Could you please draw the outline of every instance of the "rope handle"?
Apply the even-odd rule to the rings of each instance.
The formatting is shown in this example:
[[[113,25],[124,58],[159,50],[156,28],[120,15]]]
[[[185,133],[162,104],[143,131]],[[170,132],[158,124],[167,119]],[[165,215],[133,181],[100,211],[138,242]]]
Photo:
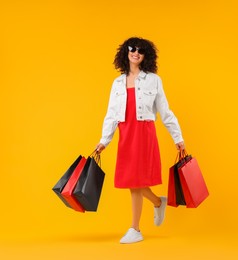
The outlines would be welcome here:
[[[173,164],[175,164],[180,161],[184,159],[186,159],[184,158],[188,156],[188,154],[184,148],[184,150],[180,150],[177,154],[175,161],[175,163]]]
[[[90,155],[90,157],[94,158],[95,162],[100,166],[101,169],[101,159],[100,155],[97,151],[96,148]]]

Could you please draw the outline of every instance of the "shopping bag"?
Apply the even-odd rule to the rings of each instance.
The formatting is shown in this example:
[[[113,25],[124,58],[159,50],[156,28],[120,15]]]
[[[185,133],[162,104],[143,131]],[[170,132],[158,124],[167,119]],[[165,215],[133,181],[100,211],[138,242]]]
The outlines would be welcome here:
[[[86,211],[97,211],[103,185],[105,174],[101,168],[100,165],[100,155],[95,152],[95,153],[87,158],[87,160],[84,168],[73,192],[73,194],[77,199]]]
[[[79,163],[75,169],[73,173],[70,177],[67,183],[61,193],[62,196],[73,209],[80,212],[85,212],[84,208],[83,207],[78,200],[74,197],[73,192],[74,189],[79,178],[86,163],[86,158],[84,157],[82,157]]]
[[[62,201],[66,206],[71,208],[70,204],[68,203],[62,195],[61,193],[64,188],[70,177],[73,173],[76,167],[80,161],[82,157],[81,154],[73,163],[69,168],[59,180],[52,189],[56,194]]]
[[[175,163],[169,170],[168,192],[168,200],[167,204],[170,206],[176,207],[180,205],[186,205],[182,188],[179,176],[178,169],[187,161],[191,159],[191,156],[184,156],[182,152],[183,151],[180,151],[177,156],[175,162]]]
[[[181,183],[186,203],[186,207],[189,208],[195,208],[199,206],[209,195],[208,189],[197,161],[196,158],[192,158],[192,159],[183,164],[178,170]]]
[[[177,207],[180,205],[186,205],[180,181],[178,174],[178,164],[176,164],[169,169],[169,173],[168,192],[168,200],[167,204],[170,206]]]
[[[175,166],[174,164],[171,168],[170,166],[169,173],[168,189],[168,193],[167,198],[168,196],[167,204],[170,206],[176,207],[179,205],[176,202],[175,184],[175,180],[174,175]]]

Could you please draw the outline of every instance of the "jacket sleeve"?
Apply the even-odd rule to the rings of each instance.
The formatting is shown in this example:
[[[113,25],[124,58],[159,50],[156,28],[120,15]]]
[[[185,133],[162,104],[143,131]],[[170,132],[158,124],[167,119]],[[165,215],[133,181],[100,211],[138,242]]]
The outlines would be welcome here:
[[[117,104],[115,98],[115,84],[113,83],[110,94],[108,106],[106,115],[104,119],[102,130],[102,136],[100,140],[100,143],[104,145],[105,147],[110,143],[112,139],[118,124],[118,122],[116,118],[116,108]]]
[[[173,139],[175,144],[176,144],[183,141],[183,139],[180,127],[177,119],[173,112],[170,110],[168,102],[165,94],[163,88],[162,82],[159,76],[158,77],[158,83],[157,88],[158,86],[158,91],[155,102],[156,102],[156,108],[157,112],[159,112],[161,119],[163,123],[168,130]]]

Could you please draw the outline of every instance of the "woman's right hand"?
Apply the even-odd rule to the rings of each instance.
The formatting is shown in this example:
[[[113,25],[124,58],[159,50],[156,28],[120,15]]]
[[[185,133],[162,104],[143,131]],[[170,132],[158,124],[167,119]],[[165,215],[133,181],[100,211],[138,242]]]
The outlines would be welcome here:
[[[105,148],[105,146],[103,144],[99,143],[96,147],[96,151],[99,155]]]

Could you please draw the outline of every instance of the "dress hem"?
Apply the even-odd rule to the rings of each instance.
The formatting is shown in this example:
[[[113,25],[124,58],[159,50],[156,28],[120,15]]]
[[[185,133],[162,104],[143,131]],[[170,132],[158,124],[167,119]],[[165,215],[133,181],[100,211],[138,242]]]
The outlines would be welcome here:
[[[160,185],[163,183],[161,182],[159,183],[158,183],[147,185],[132,186],[127,185],[129,186],[118,186],[114,185],[115,188],[120,189],[134,189],[139,188],[137,189],[141,188],[145,188],[155,186]]]

